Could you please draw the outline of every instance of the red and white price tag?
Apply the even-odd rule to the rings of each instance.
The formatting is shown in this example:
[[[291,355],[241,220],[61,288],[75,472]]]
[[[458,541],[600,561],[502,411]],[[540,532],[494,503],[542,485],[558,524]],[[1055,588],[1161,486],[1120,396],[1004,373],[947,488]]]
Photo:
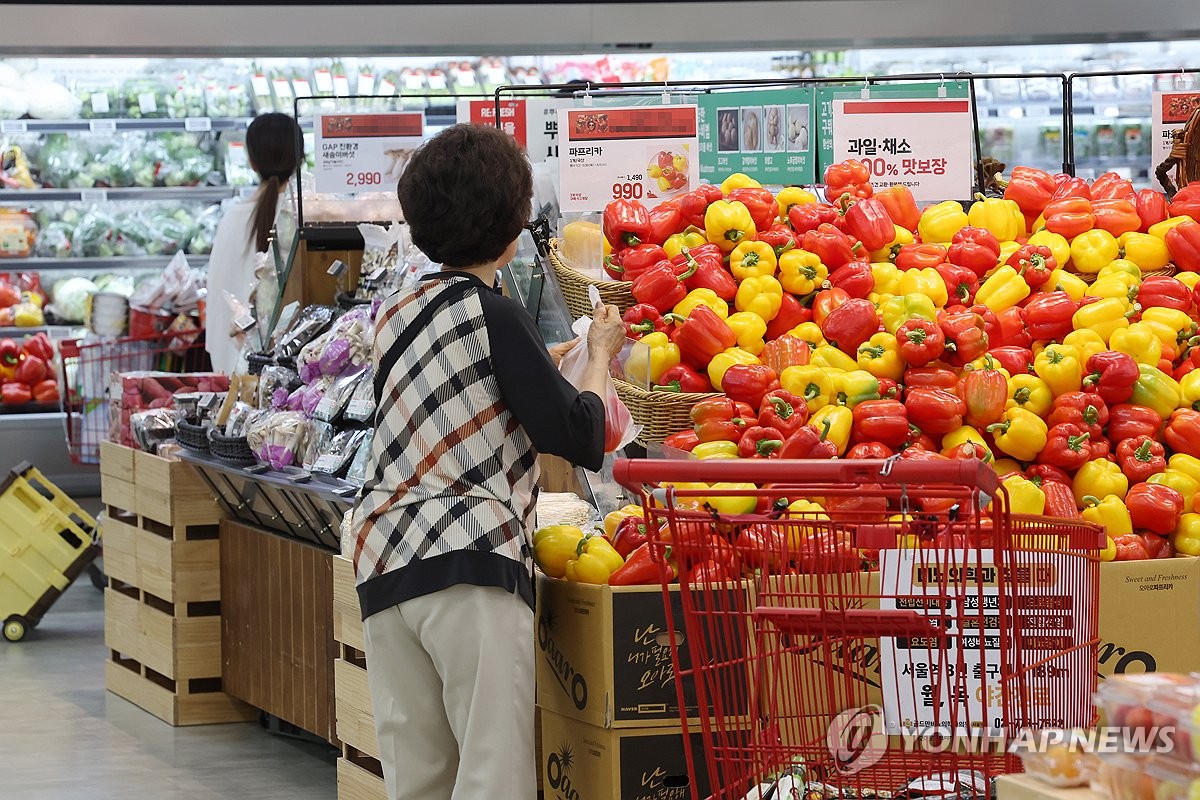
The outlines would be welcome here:
[[[424,132],[424,114],[420,112],[391,112],[367,114],[330,114],[318,116],[316,125],[315,184],[318,193],[354,194],[376,192],[392,192],[413,151],[422,143]]]
[[[1200,107],[1200,92],[1195,91],[1155,92],[1153,97],[1152,116],[1152,140],[1150,148],[1150,173],[1169,156],[1173,146],[1173,133],[1185,126],[1195,109]],[[1140,141],[1131,143],[1128,139],[1135,127],[1131,127],[1126,133],[1125,152],[1135,152],[1143,147]],[[1170,178],[1175,179],[1173,170]]]
[[[898,185],[908,186],[918,202],[938,202],[948,199],[970,198],[973,181],[973,130],[969,99],[892,99],[882,98],[877,100],[835,99],[833,118],[834,160],[857,159],[868,166],[873,186],[878,190]]]
[[[525,100],[500,100],[500,128],[511,135],[523,146],[527,146],[527,112]],[[496,127],[496,105],[493,99],[460,101],[458,121],[478,125]],[[465,115],[463,107],[465,103]]]
[[[560,205],[563,212],[590,212],[602,210],[613,199],[637,199],[649,208],[691,190],[699,183],[699,172],[696,106],[679,106],[590,107],[558,110]]]

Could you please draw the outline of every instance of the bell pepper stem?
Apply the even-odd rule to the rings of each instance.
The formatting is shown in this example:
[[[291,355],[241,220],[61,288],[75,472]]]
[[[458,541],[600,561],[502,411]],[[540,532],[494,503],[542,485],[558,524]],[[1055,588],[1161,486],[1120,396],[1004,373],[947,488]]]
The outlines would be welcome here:
[[[815,383],[809,383],[805,388],[803,396],[806,400],[811,400],[820,395],[821,389],[819,385]]]
[[[783,442],[777,439],[763,439],[756,442],[756,451],[760,456],[767,457],[771,455],[776,450],[782,446]]]
[[[823,442],[826,441],[830,431],[831,425],[831,419],[824,419],[821,434],[819,440]]]
[[[1151,442],[1147,439],[1134,453],[1134,457],[1141,462],[1149,462],[1152,458],[1150,450]]]
[[[664,322],[682,324],[687,321],[688,318],[672,312],[663,315]]]
[[[1090,438],[1090,433],[1085,433],[1081,435],[1068,437],[1068,447],[1070,450],[1078,452],[1082,447],[1084,442]]]
[[[795,412],[791,404],[778,397],[772,397],[768,400],[775,409],[776,414],[783,420],[789,419]]]
[[[985,430],[990,433],[998,429],[1001,433],[1005,433],[1010,429],[1011,422],[1005,422],[1001,423],[996,423],[989,425]]]
[[[737,230],[729,230],[724,233],[724,238],[735,243],[737,243],[745,237],[745,231]]]
[[[1032,393],[1031,389],[1027,388],[1022,388],[1013,394],[1013,400],[1019,405],[1025,405],[1029,400]]]
[[[1098,497],[1091,495],[1087,495],[1082,498],[1084,505],[1090,507],[1094,507],[1100,505],[1101,501]]]
[[[681,393],[681,384],[679,380],[675,380],[663,385],[657,385],[653,387],[652,391],[661,392]]]

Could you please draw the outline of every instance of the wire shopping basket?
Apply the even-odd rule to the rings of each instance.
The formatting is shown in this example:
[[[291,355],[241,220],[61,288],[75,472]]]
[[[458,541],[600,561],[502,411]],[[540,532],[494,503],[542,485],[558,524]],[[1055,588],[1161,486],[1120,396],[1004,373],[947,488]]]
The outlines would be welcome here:
[[[703,755],[691,753],[686,716],[684,738],[695,799],[696,758],[704,757],[714,800],[773,797],[787,774],[830,797],[990,796],[992,778],[1021,768],[1007,747],[1022,731],[1090,725],[1096,680],[1098,584],[1102,529],[1085,522],[1010,515],[1005,491],[993,470],[977,461],[894,459],[884,461],[684,460],[620,460],[613,469],[617,482],[641,494],[653,551],[661,566],[665,594],[678,569],[683,635],[692,667],[685,672],[674,648],[678,690],[692,680],[699,706]],[[677,630],[669,602],[665,602],[669,629]]]
[[[67,444],[72,461],[78,464],[98,464],[100,443],[108,438],[112,427],[112,401],[121,397],[120,383],[113,386],[113,377],[122,373],[141,371],[180,373],[207,371],[211,366],[201,337],[192,333],[165,333],[145,337],[87,340],[63,340],[59,346],[62,361]]]

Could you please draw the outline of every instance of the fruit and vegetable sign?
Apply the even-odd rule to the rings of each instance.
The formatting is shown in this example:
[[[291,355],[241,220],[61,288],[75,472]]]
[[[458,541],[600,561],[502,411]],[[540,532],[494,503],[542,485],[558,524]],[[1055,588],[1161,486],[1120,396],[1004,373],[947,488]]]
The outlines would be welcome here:
[[[742,92],[723,92],[701,96],[698,101],[700,140],[700,177],[717,185],[728,174],[741,171],[766,185],[812,184],[815,180],[814,142],[812,131],[812,113],[815,95],[812,89],[789,89],[785,90]]]
[[[1195,110],[1200,107],[1200,92],[1156,92],[1153,99],[1152,112],[1152,122],[1153,140],[1151,148],[1151,172],[1169,156],[1173,143],[1173,133],[1183,128]]]
[[[697,110],[695,106],[632,106],[628,107],[589,107],[558,110],[560,205],[563,212],[590,212],[602,210],[613,199],[637,199],[649,208],[688,191],[700,182],[697,155]]]
[[[340,194],[354,194],[376,192],[393,192],[400,175],[412,154],[422,141],[424,132],[424,112],[393,112],[360,114],[325,114],[317,116],[315,147],[315,184],[317,193]]]

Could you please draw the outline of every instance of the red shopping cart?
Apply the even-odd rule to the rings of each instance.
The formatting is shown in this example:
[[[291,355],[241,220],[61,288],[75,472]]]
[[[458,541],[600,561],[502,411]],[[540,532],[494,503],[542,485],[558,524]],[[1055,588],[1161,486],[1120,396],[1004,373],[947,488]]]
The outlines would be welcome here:
[[[59,345],[62,364],[67,441],[71,459],[78,464],[98,464],[100,442],[108,439],[112,424],[111,409],[113,376],[121,373],[143,371],[182,373],[207,371],[211,366],[199,332],[170,333],[144,337],[89,340],[63,340]],[[120,386],[118,382],[115,400],[120,398]]]
[[[832,461],[736,461],[618,460],[613,472],[620,484],[640,493],[665,587],[678,569],[683,614],[682,629],[692,668],[683,672],[676,652],[677,688],[692,680],[701,711],[700,733],[714,800],[784,796],[782,774],[832,797],[989,796],[992,777],[1021,768],[1006,746],[1025,731],[1092,724],[1097,652],[1098,562],[1104,534],[1089,523],[1010,514],[1005,490],[992,469],[977,461],[892,459]],[[686,751],[696,800],[694,753]]]

